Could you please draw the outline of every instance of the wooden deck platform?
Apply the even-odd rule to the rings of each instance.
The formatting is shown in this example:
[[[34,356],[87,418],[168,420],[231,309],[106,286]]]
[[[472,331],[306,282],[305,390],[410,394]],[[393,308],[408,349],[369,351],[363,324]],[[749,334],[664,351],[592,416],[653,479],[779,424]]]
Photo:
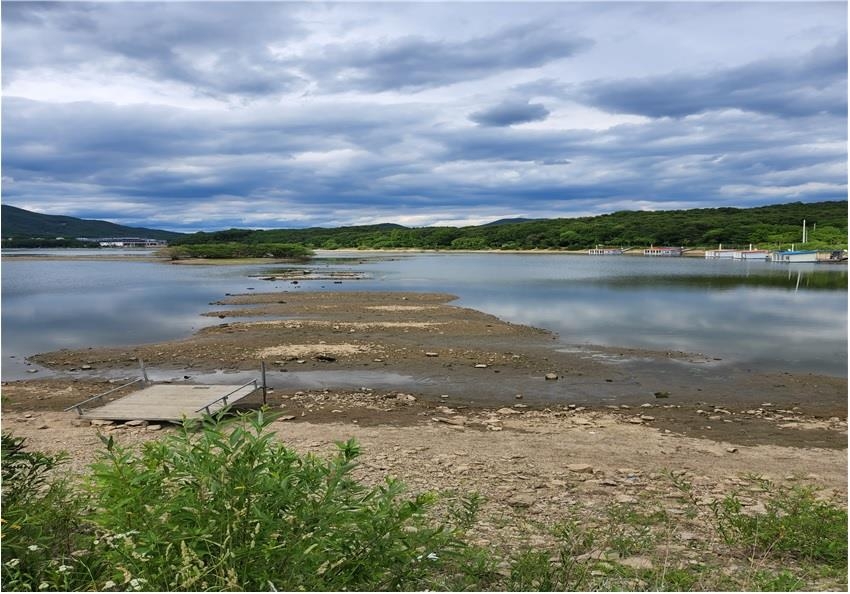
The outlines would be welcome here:
[[[119,420],[181,421],[185,418],[199,418],[208,412],[213,413],[263,389],[255,383],[243,385],[187,385],[161,384],[149,386],[101,406],[82,410],[81,416],[88,419]]]

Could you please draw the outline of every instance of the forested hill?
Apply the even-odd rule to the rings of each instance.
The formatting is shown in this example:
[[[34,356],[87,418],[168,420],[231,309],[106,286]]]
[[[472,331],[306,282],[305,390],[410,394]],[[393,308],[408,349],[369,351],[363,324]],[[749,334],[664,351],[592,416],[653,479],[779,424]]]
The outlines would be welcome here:
[[[724,208],[645,212],[641,211],[625,211],[591,217],[523,221],[457,228],[451,227],[409,228],[397,225],[380,225],[351,227],[253,231],[235,229],[210,233],[198,233],[184,236],[174,243],[299,243],[312,248],[516,249],[585,249],[596,245],[629,246],[669,245],[691,247],[716,247],[720,242],[726,247],[742,247],[752,243],[764,248],[785,248],[801,240],[803,218],[808,222],[809,238],[806,248],[847,248],[848,201],[797,203],[743,209]]]
[[[1,208],[3,245],[8,247],[10,240],[25,238],[38,238],[55,240],[58,236],[70,240],[79,237],[97,238],[102,237],[141,237],[154,239],[173,240],[183,234],[153,229],[129,227],[100,220],[89,220],[66,216],[41,214],[5,204]]]

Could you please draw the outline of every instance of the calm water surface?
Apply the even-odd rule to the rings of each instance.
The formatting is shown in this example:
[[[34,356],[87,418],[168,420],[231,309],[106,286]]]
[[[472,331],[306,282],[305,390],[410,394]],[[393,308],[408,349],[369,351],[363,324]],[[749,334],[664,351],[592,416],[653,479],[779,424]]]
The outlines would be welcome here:
[[[847,377],[847,265],[789,265],[682,258],[592,257],[551,254],[425,254],[371,257],[360,253],[335,253],[304,266],[314,270],[355,270],[368,273],[369,279],[335,284],[325,281],[303,281],[297,285],[251,278],[281,266],[178,266],[136,261],[17,260],[4,252],[2,267],[2,317],[3,379],[25,376],[24,356],[56,349],[103,345],[137,344],[183,337],[203,326],[220,322],[198,314],[217,308],[208,304],[231,293],[278,290],[399,290],[448,292],[459,296],[458,304],[486,311],[507,320],[557,331],[563,345],[605,345],[694,352],[759,369],[815,372]]]

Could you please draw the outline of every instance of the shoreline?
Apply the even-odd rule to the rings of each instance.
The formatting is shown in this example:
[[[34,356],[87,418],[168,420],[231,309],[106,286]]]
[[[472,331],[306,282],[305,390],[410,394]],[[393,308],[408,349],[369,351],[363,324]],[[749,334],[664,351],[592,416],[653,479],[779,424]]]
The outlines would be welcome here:
[[[608,347],[554,348],[555,335],[546,330],[510,323],[479,311],[452,305],[455,296],[436,293],[322,291],[314,292],[255,293],[234,295],[213,304],[220,308],[205,314],[222,321],[179,340],[142,345],[65,350],[31,356],[29,360],[59,373],[46,382],[107,381],[137,375],[138,357],[161,378],[215,378],[223,374],[257,372],[263,359],[267,364],[270,386],[281,393],[320,387],[349,394],[359,386],[414,394],[420,401],[485,410],[519,405],[536,410],[566,406],[626,410],[661,407],[672,428],[678,425],[686,434],[713,439],[744,439],[776,444],[791,438],[771,424],[754,431],[747,420],[764,403],[786,411],[791,423],[797,416],[814,419],[847,418],[847,379],[825,375],[755,372],[697,354]],[[705,410],[734,409],[742,421],[713,423]],[[52,410],[46,401],[36,408]],[[28,379],[3,385],[27,384]],[[811,435],[819,444],[824,436]]]

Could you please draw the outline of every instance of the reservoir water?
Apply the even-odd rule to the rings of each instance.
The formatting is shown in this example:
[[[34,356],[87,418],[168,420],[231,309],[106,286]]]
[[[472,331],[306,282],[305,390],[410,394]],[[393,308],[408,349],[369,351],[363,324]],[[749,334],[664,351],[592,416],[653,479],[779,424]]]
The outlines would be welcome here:
[[[125,253],[98,251],[94,254],[123,258],[57,259],[57,255],[81,255],[71,250],[27,252],[55,258],[19,257],[20,253],[4,251],[2,263],[2,379],[27,377],[26,356],[64,348],[147,343],[183,337],[221,320],[199,315],[217,308],[209,304],[229,294],[256,291],[365,290],[448,292],[460,297],[456,304],[485,311],[506,320],[549,329],[559,334],[560,348],[595,345],[700,353],[726,364],[750,366],[754,369],[819,373],[847,377],[847,265],[781,264],[683,258],[595,257],[557,254],[442,253],[377,255],[355,252],[326,252],[314,261],[300,266],[264,265],[179,266],[143,261],[138,250]],[[358,271],[368,278],[337,283],[327,280],[302,281],[296,284],[258,279],[280,268],[305,268],[315,271]]]

